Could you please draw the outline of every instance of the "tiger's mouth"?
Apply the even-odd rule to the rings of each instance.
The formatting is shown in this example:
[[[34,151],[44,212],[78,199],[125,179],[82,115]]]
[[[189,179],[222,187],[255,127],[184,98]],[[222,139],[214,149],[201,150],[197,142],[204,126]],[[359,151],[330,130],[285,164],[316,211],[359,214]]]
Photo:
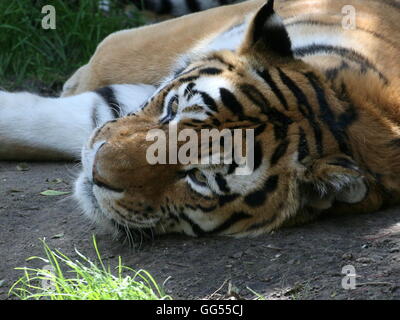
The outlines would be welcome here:
[[[115,208],[114,203],[120,197],[123,195],[123,191],[114,189],[103,183],[96,180],[91,180],[83,171],[75,183],[74,197],[78,202],[84,213],[87,217],[97,225],[114,234],[125,233],[129,233],[130,235],[138,233],[141,234],[148,232],[151,234],[161,218],[141,219],[137,219],[134,215],[128,217],[124,216]]]
[[[143,219],[143,215],[138,209],[137,214],[130,214],[129,210],[118,207],[117,202],[125,196],[125,190],[121,188],[111,185],[100,176],[96,169],[95,163],[96,155],[99,151],[106,143],[105,141],[99,141],[93,144],[91,143],[92,139],[90,139],[88,144],[82,148],[82,171],[75,184],[75,190],[74,195],[84,212],[92,221],[99,225],[105,226],[107,230],[115,231],[115,228],[120,229],[141,229],[154,228],[160,219],[154,216],[148,219]]]
[[[81,173],[75,184],[75,189],[74,196],[80,205],[84,213],[95,225],[100,227],[102,231],[112,235],[114,239],[117,239],[129,243],[130,246],[136,246],[141,244],[145,241],[154,239],[156,233],[154,230],[156,224],[135,223],[131,223],[117,219],[101,207],[93,191],[95,184],[86,177],[84,173]]]

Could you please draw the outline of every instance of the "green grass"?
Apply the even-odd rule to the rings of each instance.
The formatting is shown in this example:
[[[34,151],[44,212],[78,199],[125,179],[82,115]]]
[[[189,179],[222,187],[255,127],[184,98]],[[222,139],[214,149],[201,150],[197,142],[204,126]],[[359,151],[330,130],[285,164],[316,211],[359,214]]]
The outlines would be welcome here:
[[[94,236],[93,241],[98,260],[98,265],[75,249],[80,259],[73,261],[58,250],[52,250],[42,239],[46,258],[38,257],[32,257],[27,260],[38,259],[47,266],[40,269],[24,267],[15,269],[23,271],[24,274],[11,288],[8,294],[16,296],[23,300],[37,300],[41,299],[50,300],[150,300],[171,299],[171,296],[166,295],[150,274],[144,270],[136,271],[128,267],[122,265],[121,257],[118,258],[118,265],[116,269],[116,276],[111,272],[110,267],[106,268],[101,257]]]
[[[111,10],[106,13],[99,9],[99,0],[28,0],[8,1],[2,0],[0,4],[0,42],[2,47],[0,51],[0,86],[8,90],[18,89],[22,86],[26,88],[31,83],[34,88],[41,86],[48,87],[55,91],[60,89],[62,85],[74,71],[89,60],[99,42],[112,32],[128,28],[136,27],[144,24],[144,19],[138,10],[133,7],[124,7],[117,1],[111,1],[112,5]],[[42,7],[49,4],[54,5],[56,12],[56,29],[42,29],[42,20],[47,14],[42,12]]]

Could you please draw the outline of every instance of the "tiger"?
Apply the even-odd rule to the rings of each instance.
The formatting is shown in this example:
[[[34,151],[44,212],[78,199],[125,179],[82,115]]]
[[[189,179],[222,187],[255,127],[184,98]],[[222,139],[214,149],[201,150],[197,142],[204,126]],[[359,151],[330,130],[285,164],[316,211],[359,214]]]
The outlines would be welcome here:
[[[74,196],[87,217],[112,232],[130,230],[158,235],[175,233],[198,237],[216,235],[240,237],[267,234],[282,227],[298,225],[331,214],[353,214],[372,213],[399,203],[400,183],[400,28],[399,22],[400,2],[393,0],[252,0],[217,7],[154,24],[111,34],[100,43],[90,61],[75,72],[65,84],[60,97],[43,97],[27,92],[0,92],[0,160],[81,160],[82,169],[74,185]],[[206,164],[181,163],[149,164],[146,154],[153,142],[147,139],[148,131],[155,129],[168,134],[172,122],[178,131],[210,129],[250,129],[254,134],[254,169],[247,175],[237,175],[238,163]],[[184,2],[169,0],[170,4]]]

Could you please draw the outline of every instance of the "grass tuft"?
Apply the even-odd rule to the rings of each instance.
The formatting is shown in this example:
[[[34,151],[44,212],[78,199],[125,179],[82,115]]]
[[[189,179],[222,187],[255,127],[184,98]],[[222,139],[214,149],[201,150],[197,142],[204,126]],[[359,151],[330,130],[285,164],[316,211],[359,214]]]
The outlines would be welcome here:
[[[111,33],[123,29],[136,27],[144,24],[144,19],[141,13],[133,6],[123,6],[120,1],[110,1],[111,7],[107,13],[99,9],[99,0],[54,0],[50,2],[46,0],[19,0],[17,1],[0,1],[0,42],[2,46],[0,53],[0,85],[7,90],[12,90],[30,87],[35,89],[39,87],[50,88],[54,92],[60,90],[64,81],[77,69],[88,62],[99,42]],[[48,13],[42,13],[42,8],[50,3],[55,8],[56,16],[56,29],[42,29],[42,20]]]
[[[166,295],[154,279],[147,271],[143,270],[136,271],[128,267],[122,265],[121,257],[118,258],[118,263],[116,275],[112,274],[110,267],[106,268],[100,255],[95,238],[93,236],[93,244],[99,261],[99,265],[95,263],[75,249],[80,259],[73,261],[58,250],[53,250],[46,244],[45,240],[41,240],[43,244],[46,258],[38,257],[32,257],[26,260],[38,259],[47,265],[46,267],[37,269],[25,267],[15,269],[24,271],[24,275],[10,288],[9,294],[14,295],[23,300],[37,300],[41,299],[48,300],[150,300],[171,299],[171,296]]]

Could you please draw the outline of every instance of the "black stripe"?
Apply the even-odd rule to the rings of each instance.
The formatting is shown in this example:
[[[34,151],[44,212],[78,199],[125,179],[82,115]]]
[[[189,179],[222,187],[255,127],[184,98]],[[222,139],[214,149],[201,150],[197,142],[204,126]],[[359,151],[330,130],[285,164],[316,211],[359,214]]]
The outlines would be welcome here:
[[[275,221],[278,216],[279,215],[275,214],[270,218],[266,219],[260,222],[255,223],[251,225],[251,226],[246,229],[246,231],[253,231],[265,228],[266,226],[271,224]]]
[[[229,165],[227,174],[230,175],[228,174],[233,174],[238,166],[238,165],[233,159],[233,162]]]
[[[210,95],[205,92],[196,90],[194,90],[195,85],[194,83],[190,83],[185,90],[184,96],[186,96],[188,100],[189,99],[194,96],[194,95],[199,94],[203,100],[204,103],[211,111],[216,112],[218,111],[218,107],[216,102],[215,101]],[[211,114],[207,113],[207,115],[211,116]]]
[[[271,166],[272,166],[276,165],[281,158],[285,155],[289,145],[289,141],[287,140],[285,140],[281,142],[275,150],[271,158],[270,162]]]
[[[184,98],[185,96],[188,100],[192,98],[194,94],[193,90],[195,86],[195,83],[191,82],[187,85],[187,86],[184,93]]]
[[[152,2],[154,1],[138,0],[132,0],[133,4],[138,8],[142,10],[156,11],[157,7],[156,9],[155,3]]]
[[[220,92],[221,100],[225,107],[229,109],[234,115],[238,115],[239,119],[243,118],[243,111],[244,109],[242,105],[237,99],[233,93],[232,93],[228,90],[224,88],[220,88]]]
[[[185,0],[186,4],[190,11],[191,12],[197,12],[201,10],[201,9],[198,2],[196,1],[198,0]]]
[[[201,77],[197,75],[195,76],[190,76],[179,78],[179,82],[182,83],[191,82],[196,80],[200,78]]]
[[[242,220],[248,219],[252,217],[251,215],[245,212],[241,211],[237,212],[235,212],[231,214],[229,218],[223,223],[213,230],[207,233],[215,234],[219,234],[233,226],[235,224]]]
[[[244,200],[246,204],[250,206],[251,207],[259,207],[263,205],[267,199],[268,194],[276,190],[278,186],[278,182],[279,178],[278,175],[274,175],[269,177],[268,178],[261,189],[247,195]]]
[[[215,180],[221,192],[225,193],[229,193],[230,191],[230,189],[225,178],[223,177],[221,173],[217,173],[215,176]]]
[[[276,84],[267,70],[263,70],[265,71],[257,71],[257,73],[269,86],[273,92],[277,97],[286,110],[288,110],[289,109],[288,104],[283,94]]]
[[[287,135],[289,126],[294,122],[283,113],[274,108],[271,107],[269,102],[263,95],[255,86],[247,84],[242,84],[240,87],[242,92],[257,106],[260,108],[261,112],[265,114],[268,117],[269,121],[273,123],[274,127],[275,138],[278,140],[285,139]]]
[[[386,1],[376,0],[376,3],[377,1],[380,5],[383,1],[384,4],[392,7],[396,9],[400,9],[400,3],[398,2],[390,1],[392,0]]]
[[[215,127],[219,127],[221,124],[221,122],[216,118],[212,118],[212,122]]]
[[[263,152],[262,147],[260,141],[257,141],[254,148],[254,167],[253,172],[259,168],[261,166],[263,158]]]
[[[191,63],[191,61],[188,61],[185,66],[185,67],[178,69],[175,73],[175,78],[179,76],[180,77],[181,77],[190,73],[191,73],[196,70],[202,67],[198,66],[188,69],[190,70],[184,71],[187,67],[187,65]],[[178,75],[178,73],[180,70],[181,72]]]
[[[388,144],[389,147],[395,147],[399,148],[400,146],[400,138],[395,138],[397,139],[392,139]]]
[[[219,5],[225,5],[233,3],[238,0],[218,0]]]
[[[161,14],[171,14],[173,10],[173,5],[171,1],[171,0],[152,1],[144,0],[131,0],[135,6],[139,7],[138,8],[147,10],[155,12]]]
[[[169,101],[167,107],[167,113],[165,117],[160,120],[160,122],[164,124],[167,123],[168,123],[176,117],[176,110],[173,110],[173,105],[176,101],[177,104],[179,102],[179,98],[178,95],[174,95]]]
[[[171,0],[162,0],[161,3],[161,7],[158,8],[157,13],[162,14],[171,14],[173,9],[173,4],[172,6]]]
[[[328,80],[335,80],[341,71],[345,70],[349,68],[349,65],[344,61],[342,61],[342,62],[339,66],[328,69],[324,72]]]
[[[375,67],[366,57],[352,49],[347,48],[328,45],[312,44],[312,45],[296,48],[293,51],[296,57],[300,57],[300,58],[305,56],[321,54],[321,53],[334,54],[341,56],[360,65],[361,70],[365,70],[370,69],[377,73],[382,80],[387,84],[388,80],[386,76]]]
[[[299,109],[303,116],[307,118],[314,132],[315,139],[316,141],[316,145],[317,151],[320,156],[323,154],[322,131],[316,121],[314,112],[304,92],[297,86],[293,80],[289,77],[279,68],[277,68],[282,81],[288,88],[296,98]],[[306,109],[305,111],[304,106]]]
[[[228,203],[235,201],[239,196],[239,194],[229,194],[231,195],[227,195],[219,196],[218,200],[219,202],[219,206],[222,207]]]
[[[192,123],[201,124],[205,122],[203,120],[195,119],[191,119],[190,120]]]
[[[194,222],[183,212],[181,212],[180,215],[179,215],[182,220],[185,221],[189,224],[192,229],[192,230],[196,236],[203,236],[207,233]]]
[[[206,93],[201,91],[195,91],[195,93],[199,93],[201,96],[206,106],[214,112],[216,112],[218,111],[218,107],[216,103],[212,97]]]
[[[358,119],[358,115],[357,111],[354,106],[350,105],[349,106],[343,113],[339,115],[338,120],[338,124],[339,126],[344,128],[344,129],[348,127],[352,124]]]
[[[244,84],[240,85],[240,87],[241,91],[257,106],[258,106],[264,114],[268,114],[271,108],[271,104],[270,103],[266,98],[254,85],[248,84]]]
[[[204,68],[200,70],[199,71],[200,74],[205,75],[218,75],[222,73],[223,71],[222,69],[211,67],[207,68]]]
[[[212,55],[214,56],[209,57],[203,60],[208,61],[218,61],[220,63],[225,65],[231,71],[235,69],[234,65],[231,64],[225,61],[221,56],[217,55]]]
[[[218,207],[217,205],[209,207],[205,207],[200,205],[197,205],[195,209],[199,209],[201,211],[205,213],[208,213],[216,210]]]
[[[304,130],[300,127],[299,132],[300,130],[300,133],[298,145],[298,161],[300,162],[303,160],[310,154],[308,144]]]
[[[319,86],[315,77],[311,72],[304,74],[309,81],[315,92],[316,93],[320,111],[320,116],[319,116],[322,120],[328,127],[331,133],[337,141],[340,151],[345,154],[351,155],[350,148],[346,141],[344,134],[344,128],[339,126],[337,122],[334,114],[330,108],[326,98],[324,90]]]
[[[254,129],[254,136],[257,137],[257,136],[262,134],[262,132],[263,134],[266,128],[267,128],[267,124],[265,123],[263,124],[262,124],[258,126]]]
[[[119,103],[116,98],[114,91],[111,87],[105,87],[95,90],[95,92],[101,96],[104,100],[110,109],[114,118],[118,118],[120,117],[122,112],[121,107]]]

